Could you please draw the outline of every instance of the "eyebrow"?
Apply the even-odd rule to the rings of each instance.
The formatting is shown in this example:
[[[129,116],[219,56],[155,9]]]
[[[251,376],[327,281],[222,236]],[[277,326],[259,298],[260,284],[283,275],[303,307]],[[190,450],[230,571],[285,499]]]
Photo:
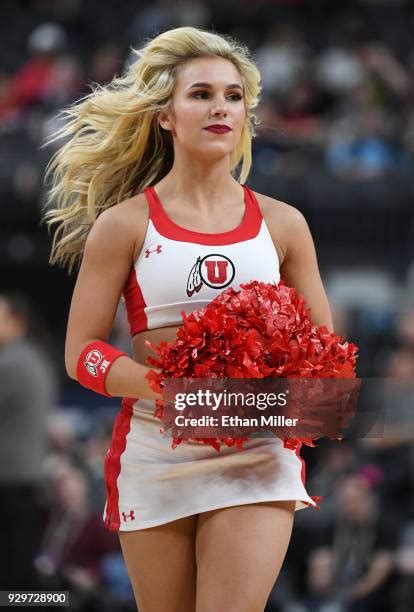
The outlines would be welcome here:
[[[196,87],[203,87],[211,89],[212,87],[213,86],[209,83],[203,82],[196,82],[198,83],[194,83],[187,88],[190,89]],[[236,88],[242,90],[243,88],[237,83],[233,83],[226,86],[226,89],[232,89]]]

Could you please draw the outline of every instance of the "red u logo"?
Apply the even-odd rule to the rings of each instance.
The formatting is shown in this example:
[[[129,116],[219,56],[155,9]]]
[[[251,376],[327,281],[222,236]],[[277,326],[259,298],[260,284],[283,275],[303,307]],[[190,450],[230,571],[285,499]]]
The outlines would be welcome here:
[[[204,284],[213,289],[220,290],[232,283],[235,275],[235,267],[230,258],[222,254],[216,253],[210,253],[202,258],[198,257],[196,263],[193,267],[190,273],[189,282],[187,288],[187,293],[190,297],[195,291],[199,291]]]
[[[204,261],[207,271],[207,277],[210,283],[221,284],[225,283],[227,277],[227,273],[228,261],[215,261],[208,260]]]

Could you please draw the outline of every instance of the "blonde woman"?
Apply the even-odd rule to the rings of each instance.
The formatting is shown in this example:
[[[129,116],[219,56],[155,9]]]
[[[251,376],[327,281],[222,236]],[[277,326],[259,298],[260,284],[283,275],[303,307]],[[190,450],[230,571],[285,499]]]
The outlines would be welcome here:
[[[242,452],[226,447],[220,452],[192,441],[171,449],[171,438],[160,436],[160,422],[153,416],[156,394],[147,386],[147,339],[153,343],[174,338],[182,310],[189,312],[205,305],[226,287],[255,279],[272,283],[280,277],[303,293],[311,307],[315,322],[332,329],[330,310],[320,277],[312,239],[302,214],[292,206],[254,192],[245,185],[251,164],[251,143],[260,88],[260,75],[246,48],[232,39],[189,26],[164,32],[147,43],[124,75],[97,89],[67,111],[67,124],[55,136],[67,139],[50,164],[49,172],[53,180],[49,196],[55,207],[46,214],[49,225],[57,224],[50,262],[74,266],[82,260],[71,306],[67,330],[66,359],[68,375],[99,394],[124,397],[114,425],[112,444],[105,458],[105,475],[108,495],[103,518],[108,528],[117,531],[140,612],[262,611],[276,579],[288,547],[295,510],[315,504],[304,488],[304,465],[296,452],[284,447],[280,439],[251,438]],[[114,316],[123,294],[131,330],[133,358],[126,356],[108,343]]]

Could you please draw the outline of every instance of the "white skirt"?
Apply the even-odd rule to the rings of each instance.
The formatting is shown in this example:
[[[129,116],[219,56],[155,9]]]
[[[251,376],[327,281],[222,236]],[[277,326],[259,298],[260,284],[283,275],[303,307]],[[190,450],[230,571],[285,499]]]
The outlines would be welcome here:
[[[305,490],[305,465],[299,454],[300,446],[295,450],[284,447],[283,441],[278,438],[252,438],[245,442],[243,450],[223,445],[219,452],[209,445],[192,442],[183,442],[173,450],[171,434],[160,434],[161,421],[154,417],[155,402],[151,400],[139,400],[124,398],[114,424],[111,447],[105,456],[105,479],[107,495],[103,518],[107,528],[112,531],[129,531],[157,526],[180,518],[214,509],[267,501],[296,500],[295,511],[309,506],[318,507],[316,502]]]

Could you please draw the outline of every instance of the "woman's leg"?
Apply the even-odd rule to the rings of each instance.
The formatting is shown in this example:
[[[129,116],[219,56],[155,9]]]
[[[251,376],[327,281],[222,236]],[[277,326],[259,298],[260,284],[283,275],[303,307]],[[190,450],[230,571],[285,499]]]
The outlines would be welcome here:
[[[268,502],[229,507],[199,514],[196,537],[197,581],[197,597],[196,612],[213,612],[217,611],[236,612],[263,612],[268,597],[278,575],[287,550],[293,525],[295,501],[285,501],[283,502]]]
[[[128,532],[119,532],[119,537],[124,558],[133,589],[139,612],[195,612],[196,573],[195,552],[194,554],[197,514],[159,526],[151,528]]]

